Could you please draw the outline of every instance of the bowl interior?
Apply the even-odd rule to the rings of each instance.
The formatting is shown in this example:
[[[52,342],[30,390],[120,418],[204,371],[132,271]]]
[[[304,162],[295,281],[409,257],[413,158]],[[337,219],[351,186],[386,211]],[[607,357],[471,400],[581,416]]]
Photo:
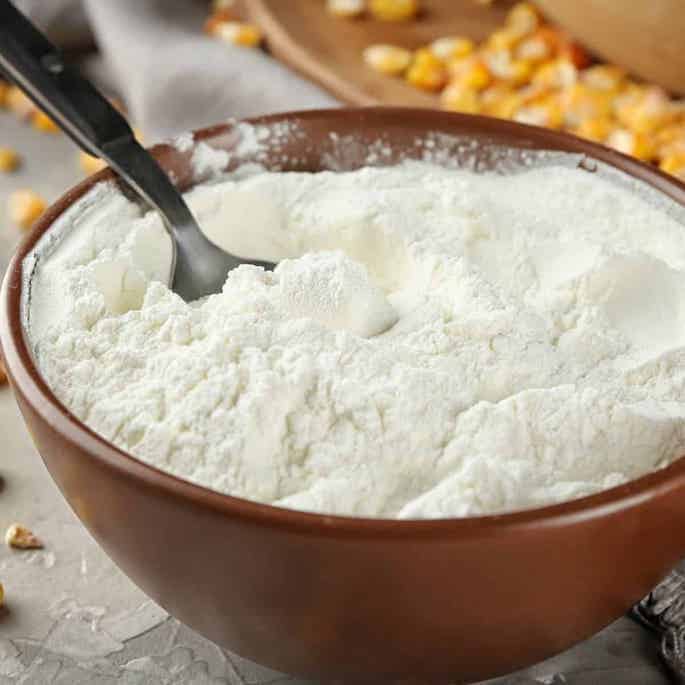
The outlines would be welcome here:
[[[685,208],[685,186],[655,169],[611,150],[566,134],[490,118],[414,109],[375,108],[323,110],[267,116],[243,122],[231,122],[195,132],[195,148],[177,143],[155,146],[154,153],[183,191],[206,178],[196,158],[198,146],[228,152],[219,165],[228,170],[253,162],[272,170],[312,171],[327,170],[350,170],[369,165],[385,166],[406,159],[426,160],[480,170],[517,168],[534,160],[544,163],[560,160],[554,152],[574,153],[563,161],[598,174],[617,169],[671,200],[673,207]],[[487,527],[527,526],[543,519],[551,522],[633,504],[655,489],[675,487],[685,478],[685,460],[678,460],[665,469],[627,484],[571,502],[502,515],[426,521],[402,521],[329,516],[286,510],[217,493],[171,476],[128,455],[95,434],[68,411],[47,387],[34,363],[22,321],[22,303],[28,299],[31,267],[54,221],[97,182],[114,177],[106,170],[83,182],[60,199],[44,215],[15,255],[4,283],[3,320],[0,335],[11,380],[67,438],[87,447],[99,458],[128,475],[222,510],[298,527],[327,526],[358,533],[431,534],[457,526],[462,532]]]

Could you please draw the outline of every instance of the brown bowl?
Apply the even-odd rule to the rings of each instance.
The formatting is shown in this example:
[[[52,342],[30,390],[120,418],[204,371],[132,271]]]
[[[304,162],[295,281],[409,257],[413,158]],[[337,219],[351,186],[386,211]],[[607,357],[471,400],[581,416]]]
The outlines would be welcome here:
[[[80,184],[50,208],[18,251],[9,268],[2,292],[0,338],[13,388],[38,450],[70,505],[113,560],[154,600],[197,631],[243,656],[284,671],[320,678],[386,680],[417,678],[434,681],[466,682],[499,675],[544,659],[589,636],[618,617],[654,586],[685,554],[685,459],[623,486],[568,503],[513,514],[435,521],[393,521],[318,515],[285,510],[219,494],[168,475],[129,456],[89,430],[57,400],[37,371],[24,335],[20,314],[23,259],[56,218],[97,181],[111,176],[106,171]],[[397,153],[418,154],[414,140],[430,131],[477,140],[482,151],[489,140],[517,147],[572,151],[600,159],[655,187],[680,204],[685,204],[685,186],[654,169],[610,150],[564,134],[498,120],[424,110],[354,109],[284,114],[253,120],[259,122],[295,121],[302,136],[290,136],[266,164],[281,165],[283,152],[292,158],[288,168],[307,170],[360,167],[372,142],[382,137]],[[155,149],[162,163],[186,186],[191,176],[187,158],[173,148],[162,146]],[[233,125],[222,125],[197,134],[216,147],[232,148],[240,135]]]

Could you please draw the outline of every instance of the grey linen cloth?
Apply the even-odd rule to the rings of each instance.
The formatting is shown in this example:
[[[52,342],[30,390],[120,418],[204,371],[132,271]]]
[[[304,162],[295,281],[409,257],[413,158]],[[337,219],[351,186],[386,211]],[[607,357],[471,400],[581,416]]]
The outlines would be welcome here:
[[[16,5],[48,32],[53,39],[70,45],[87,43],[91,31],[104,63],[94,73],[124,101],[134,124],[140,128],[148,141],[157,140],[179,132],[216,123],[231,117],[242,117],[277,111],[335,106],[337,101],[310,82],[298,76],[262,51],[232,46],[204,35],[201,27],[208,13],[208,3],[191,0],[17,0]]]

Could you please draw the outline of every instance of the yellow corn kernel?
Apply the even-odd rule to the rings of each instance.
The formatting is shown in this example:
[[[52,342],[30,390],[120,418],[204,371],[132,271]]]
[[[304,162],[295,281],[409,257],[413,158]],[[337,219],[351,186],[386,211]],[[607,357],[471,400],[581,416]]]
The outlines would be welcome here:
[[[522,2],[515,5],[509,12],[506,19],[506,25],[508,29],[520,37],[533,33],[538,27],[540,23],[540,17],[535,7],[531,4],[527,2]]]
[[[565,112],[566,124],[571,127],[576,127],[585,119],[600,117],[611,117],[613,105],[613,93],[606,91],[593,89],[582,83],[575,83],[561,91],[560,100]]]
[[[637,133],[645,134],[654,132],[658,128],[672,122],[676,115],[665,92],[658,87],[648,87],[642,95],[625,105],[616,104],[616,117],[622,125]]]
[[[17,549],[42,549],[43,545],[39,538],[28,528],[18,523],[13,523],[7,530],[5,536],[5,543],[10,547]]]
[[[384,74],[397,76],[403,74],[409,66],[412,59],[412,55],[410,51],[403,48],[391,45],[381,44],[368,46],[363,53],[363,58],[366,64],[376,71]]]
[[[213,35],[220,39],[235,45],[243,47],[256,47],[262,42],[262,35],[260,30],[254,25],[246,23],[234,21],[225,21],[217,25]]]
[[[4,81],[0,81],[0,107],[7,107],[7,98],[10,86]]]
[[[557,100],[549,97],[546,101],[542,101],[519,108],[513,117],[515,121],[527,124],[552,128],[560,128],[563,123],[563,111]]]
[[[473,88],[464,85],[460,83],[452,83],[443,90],[441,97],[441,105],[443,109],[456,112],[475,114],[480,113],[480,104],[477,91]]]
[[[468,88],[472,88],[478,91],[483,89],[490,85],[492,79],[488,68],[481,61],[472,61],[459,75],[458,80],[462,85]]]
[[[29,118],[32,113],[36,111],[36,107],[30,99],[17,87],[13,85],[8,87],[6,95],[6,103],[8,108],[16,114],[23,118]]]
[[[521,37],[506,28],[503,29],[499,29],[490,34],[486,40],[484,46],[485,49],[494,51],[505,50],[510,50],[514,48]]]
[[[606,141],[607,145],[625,154],[631,155],[641,160],[646,161],[653,159],[655,155],[655,150],[651,141],[646,135],[634,132],[623,128],[620,128],[613,131],[608,137]]]
[[[622,84],[625,78],[625,71],[618,66],[605,64],[598,64],[582,70],[580,77],[583,84],[595,90],[608,91],[616,91]]]
[[[472,40],[468,38],[455,36],[456,37],[445,37],[434,40],[430,46],[430,50],[436,57],[444,62],[448,62],[454,58],[460,59],[466,57],[472,53],[474,49],[474,44]]]
[[[0,147],[0,172],[11,172],[17,169],[20,163],[20,158],[17,152],[10,148],[4,147]]]
[[[90,155],[82,151],[78,152],[78,163],[83,172],[89,175],[96,173],[106,167],[106,162],[96,157]]]
[[[589,117],[580,121],[578,125],[573,131],[576,135],[595,142],[604,142],[610,135],[614,127],[613,121],[606,117]]]
[[[353,18],[361,16],[364,12],[366,8],[366,4],[365,0],[327,0],[326,7],[328,12],[338,17],[347,18]]]
[[[27,231],[45,210],[47,206],[45,202],[38,194],[31,190],[25,189],[15,191],[10,194],[8,201],[8,213],[11,221]]]
[[[481,103],[483,113],[493,116],[501,118],[511,119],[522,104],[520,95],[509,86],[505,84],[498,83],[491,86],[481,93]]]
[[[654,140],[658,154],[662,158],[674,155],[681,156],[685,156],[685,123],[681,122],[676,122],[661,128],[654,133]]]
[[[418,88],[431,91],[436,91],[440,90],[444,87],[447,76],[447,71],[441,60],[434,56],[430,50],[425,47],[416,51],[413,61],[407,72],[406,77],[407,81],[412,85]]]
[[[549,41],[542,35],[535,34],[526,38],[519,43],[516,48],[515,53],[515,58],[526,60],[530,62],[542,62],[549,59],[553,56],[553,48]]]
[[[531,80],[533,84],[549,88],[564,88],[569,86],[577,81],[578,72],[575,66],[570,61],[563,59],[556,59],[542,64],[534,73]]]
[[[49,133],[57,133],[61,130],[50,117],[41,110],[36,110],[31,116],[31,123],[34,128],[42,132]]]
[[[674,175],[682,180],[685,180],[685,154],[680,155],[671,155],[662,159],[660,162],[659,167],[664,172]]]
[[[419,9],[419,0],[370,0],[369,4],[369,8],[372,14],[378,19],[385,21],[401,21],[413,19],[418,13]]]
[[[462,57],[451,57],[446,63],[447,72],[450,80],[455,80],[459,78],[461,74],[465,72],[468,69],[475,59],[473,55],[469,55]]]

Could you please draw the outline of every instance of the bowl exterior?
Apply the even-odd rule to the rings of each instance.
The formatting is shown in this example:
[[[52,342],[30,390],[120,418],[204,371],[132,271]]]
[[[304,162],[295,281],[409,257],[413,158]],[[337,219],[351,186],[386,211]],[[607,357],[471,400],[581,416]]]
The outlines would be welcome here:
[[[39,453],[71,507],[114,561],[152,598],[182,621],[233,652],[283,671],[317,678],[386,681],[415,678],[427,681],[469,682],[499,675],[544,659],[593,634],[619,616],[654,586],[685,554],[685,467],[682,460],[659,472],[612,491],[564,505],[510,515],[430,522],[400,522],[321,516],[281,510],[228,497],[179,481],[122,453],[84,427],[52,395],[33,364],[20,319],[21,261],[55,217],[88,187],[86,183],[55,205],[14,259],[3,286],[0,338],[15,395]],[[401,110],[337,110],[301,115],[310,133],[321,132],[307,165],[316,166],[325,132],[388,131],[391,144],[409,145],[418,131],[441,130],[483,138],[484,131],[525,146],[576,150],[604,157],[683,201],[683,186],[635,162],[567,136],[480,118]],[[201,134],[219,142],[233,139],[226,127]],[[184,161],[172,156],[171,164],[183,178]]]

